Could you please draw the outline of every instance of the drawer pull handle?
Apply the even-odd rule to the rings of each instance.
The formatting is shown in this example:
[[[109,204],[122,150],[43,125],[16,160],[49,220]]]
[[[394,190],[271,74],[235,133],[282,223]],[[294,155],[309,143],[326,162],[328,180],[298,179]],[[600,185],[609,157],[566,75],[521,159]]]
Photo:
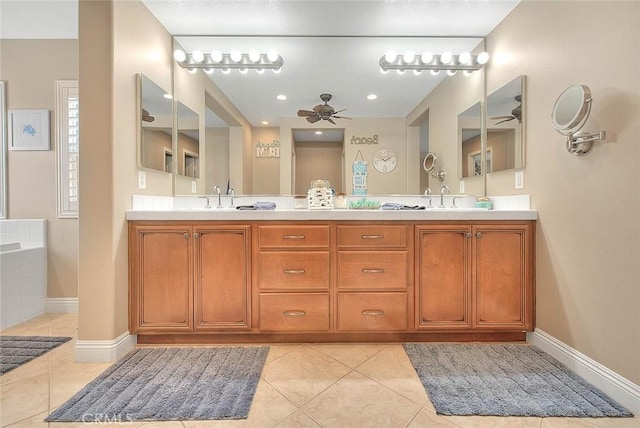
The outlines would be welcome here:
[[[306,312],[301,310],[291,310],[289,311],[285,311],[283,312],[283,316],[293,317],[297,317],[306,315]]]
[[[362,235],[362,239],[382,239],[385,237],[382,235]]]
[[[288,274],[303,274],[305,273],[305,269],[285,269],[284,268],[283,273]]]
[[[363,268],[361,271],[364,273],[384,273],[384,269],[382,268]]]
[[[382,310],[363,310],[362,313],[362,315],[369,316],[380,316],[384,315],[384,311]]]
[[[283,239],[305,239],[305,235],[285,235],[284,234]]]

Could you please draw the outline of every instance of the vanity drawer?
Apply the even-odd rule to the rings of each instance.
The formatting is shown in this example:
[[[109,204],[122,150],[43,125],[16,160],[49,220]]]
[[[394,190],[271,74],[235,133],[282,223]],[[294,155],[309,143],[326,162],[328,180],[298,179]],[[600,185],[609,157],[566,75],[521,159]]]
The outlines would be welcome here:
[[[263,225],[259,227],[259,246],[262,248],[296,248],[319,247],[329,247],[329,225]]]
[[[405,290],[408,285],[408,251],[339,251],[338,256],[338,272],[337,285],[339,289],[349,288],[362,289],[400,289]]]
[[[260,331],[294,332],[319,331],[329,331],[329,293],[274,293],[274,294],[260,294]]]
[[[338,293],[338,310],[337,331],[403,331],[408,329],[407,293],[383,292],[373,292],[371,293]]]
[[[406,247],[407,243],[407,226],[403,225],[373,225],[361,226],[337,225],[337,243],[339,247],[388,248]]]
[[[264,251],[259,253],[259,266],[258,281],[260,289],[305,289],[316,288],[328,289],[330,274],[330,256],[328,251]]]

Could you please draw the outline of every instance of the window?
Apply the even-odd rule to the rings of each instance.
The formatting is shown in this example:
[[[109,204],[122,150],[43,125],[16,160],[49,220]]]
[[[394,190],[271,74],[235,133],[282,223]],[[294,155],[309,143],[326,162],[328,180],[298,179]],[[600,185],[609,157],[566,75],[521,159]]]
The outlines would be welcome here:
[[[56,81],[56,130],[58,162],[58,172],[57,177],[58,197],[57,208],[59,218],[77,218],[78,214],[79,134],[79,108],[78,81],[68,81]]]

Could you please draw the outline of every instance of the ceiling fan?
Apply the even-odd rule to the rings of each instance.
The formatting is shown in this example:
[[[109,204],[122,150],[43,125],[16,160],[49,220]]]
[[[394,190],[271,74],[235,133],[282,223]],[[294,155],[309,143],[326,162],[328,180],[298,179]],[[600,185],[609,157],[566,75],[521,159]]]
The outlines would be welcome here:
[[[511,115],[499,116],[491,117],[490,120],[498,120],[495,125],[513,120],[517,120],[521,124],[522,110],[521,95],[517,95],[513,98],[520,104],[511,110]]]
[[[336,124],[333,118],[342,119],[350,119],[352,118],[337,115],[337,113],[344,111],[345,109],[336,111],[332,106],[328,105],[328,101],[330,101],[333,95],[326,93],[322,93],[319,98],[325,103],[323,104],[318,104],[311,110],[298,110],[297,115],[299,117],[304,117],[310,123],[314,123],[320,120],[325,120],[332,124]]]

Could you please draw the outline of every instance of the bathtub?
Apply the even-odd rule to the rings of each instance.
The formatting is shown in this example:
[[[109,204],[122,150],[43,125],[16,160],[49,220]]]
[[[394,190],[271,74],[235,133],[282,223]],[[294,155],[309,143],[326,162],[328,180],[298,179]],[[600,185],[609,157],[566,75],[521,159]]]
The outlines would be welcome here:
[[[44,313],[47,294],[47,259],[46,236],[46,220],[36,219],[30,220],[0,220],[0,331]]]

